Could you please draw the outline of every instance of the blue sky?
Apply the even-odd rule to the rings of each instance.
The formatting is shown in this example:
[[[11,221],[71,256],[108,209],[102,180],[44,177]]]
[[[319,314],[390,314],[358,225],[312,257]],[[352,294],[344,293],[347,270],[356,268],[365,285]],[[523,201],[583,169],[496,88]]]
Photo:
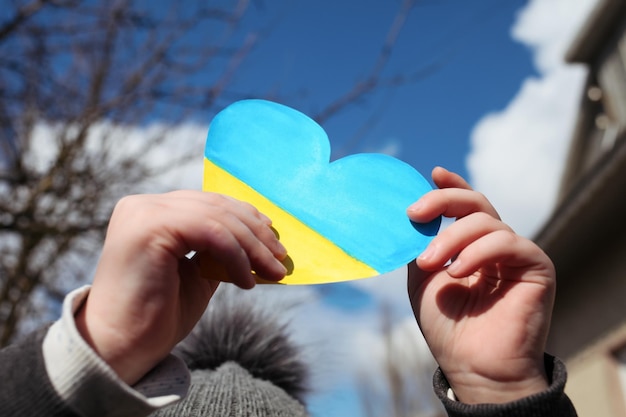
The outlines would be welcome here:
[[[421,1],[409,13],[383,77],[399,74],[411,74],[432,65],[440,67],[423,78],[393,90],[382,89],[324,123],[336,156],[348,153],[377,151],[393,145],[396,155],[427,174],[436,163],[467,175],[463,156],[468,152],[468,132],[483,114],[503,108],[519,86],[521,80],[534,72],[529,49],[512,40],[509,31],[517,12],[526,2],[521,0],[483,0],[470,2],[457,0]],[[283,102],[311,115],[346,92],[373,67],[386,35],[400,6],[400,1],[365,0],[357,2],[321,1],[317,2],[289,1],[263,2],[263,8],[252,7],[251,24],[263,25],[267,20],[278,21],[267,37],[249,58],[236,80],[241,90],[264,91],[269,87],[280,91],[286,98]],[[354,135],[373,116],[378,122],[355,142]]]

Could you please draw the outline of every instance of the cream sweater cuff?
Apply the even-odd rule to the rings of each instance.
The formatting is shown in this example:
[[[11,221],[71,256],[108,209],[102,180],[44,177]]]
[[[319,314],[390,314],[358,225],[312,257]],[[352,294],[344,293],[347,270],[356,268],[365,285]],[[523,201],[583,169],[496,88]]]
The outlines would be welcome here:
[[[175,402],[184,397],[188,391],[190,380],[189,370],[180,358],[170,355],[132,387],[123,382],[116,374],[91,348],[81,337],[75,325],[74,314],[85,300],[89,292],[89,285],[70,292],[64,300],[61,318],[51,326],[43,342],[43,354],[46,368],[50,381],[61,398],[80,414],[86,417],[105,416],[109,417],[136,416],[146,416],[157,409]]]

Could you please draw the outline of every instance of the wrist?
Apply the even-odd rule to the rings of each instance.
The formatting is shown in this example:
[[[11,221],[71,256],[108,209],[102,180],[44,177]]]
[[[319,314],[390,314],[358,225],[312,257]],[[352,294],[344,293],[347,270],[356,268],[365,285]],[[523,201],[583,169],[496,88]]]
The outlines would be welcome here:
[[[530,370],[525,375],[515,376],[510,376],[496,379],[473,373],[451,374],[445,374],[447,380],[458,401],[468,404],[476,404],[487,403],[500,404],[515,401],[528,396],[542,392],[549,388],[549,380],[543,367]]]
[[[89,299],[87,298],[81,307],[75,312],[74,317],[76,328],[81,337],[91,348],[116,374],[122,381],[131,386],[143,377],[161,358],[150,358],[148,354],[136,355],[129,343],[130,338],[112,334],[107,336],[97,321],[88,316],[88,305]],[[116,341],[113,343],[106,343],[112,340]]]

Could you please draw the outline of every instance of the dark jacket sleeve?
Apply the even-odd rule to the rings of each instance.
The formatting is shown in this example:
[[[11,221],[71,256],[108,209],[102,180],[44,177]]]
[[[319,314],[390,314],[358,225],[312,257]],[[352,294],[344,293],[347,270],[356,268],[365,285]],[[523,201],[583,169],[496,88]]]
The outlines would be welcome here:
[[[565,365],[558,359],[546,354],[545,359],[546,370],[551,380],[550,387],[545,391],[513,402],[502,404],[478,404],[472,405],[452,400],[447,397],[449,385],[440,368],[436,371],[433,382],[436,394],[442,402],[449,417],[576,417],[577,414],[572,403],[564,392],[567,375]]]
[[[0,416],[59,417],[80,417],[67,407],[58,395],[49,380],[46,371],[42,351],[42,343],[47,331],[47,326],[27,336],[23,341],[0,350]]]

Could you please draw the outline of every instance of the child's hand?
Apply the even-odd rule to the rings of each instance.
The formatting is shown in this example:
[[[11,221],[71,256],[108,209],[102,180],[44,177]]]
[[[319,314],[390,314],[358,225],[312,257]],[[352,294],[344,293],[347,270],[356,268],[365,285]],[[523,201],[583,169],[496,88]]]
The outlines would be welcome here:
[[[427,222],[440,215],[457,219],[435,238],[425,252],[409,268],[409,295],[416,318],[432,352],[459,400],[468,403],[494,403],[511,401],[545,389],[548,385],[543,359],[555,292],[555,270],[548,256],[533,242],[517,235],[500,220],[496,211],[483,195],[474,191],[460,176],[437,167],[431,176],[439,189],[430,192],[407,210],[409,217],[415,222]],[[445,265],[452,258],[452,264]]]
[[[78,313],[76,319],[77,327],[85,339],[125,382],[132,384],[167,355],[176,344],[188,334],[204,311],[219,282],[209,278],[226,279],[243,288],[252,288],[255,284],[253,270],[262,278],[275,281],[283,278],[286,271],[280,260],[286,256],[286,251],[278,241],[272,229],[270,220],[250,205],[222,195],[192,191],[178,191],[160,195],[145,195],[126,197],[119,202],[112,215],[101,257],[87,301]],[[185,257],[191,250],[197,253],[191,260]],[[214,273],[205,269],[208,264],[216,268]]]

